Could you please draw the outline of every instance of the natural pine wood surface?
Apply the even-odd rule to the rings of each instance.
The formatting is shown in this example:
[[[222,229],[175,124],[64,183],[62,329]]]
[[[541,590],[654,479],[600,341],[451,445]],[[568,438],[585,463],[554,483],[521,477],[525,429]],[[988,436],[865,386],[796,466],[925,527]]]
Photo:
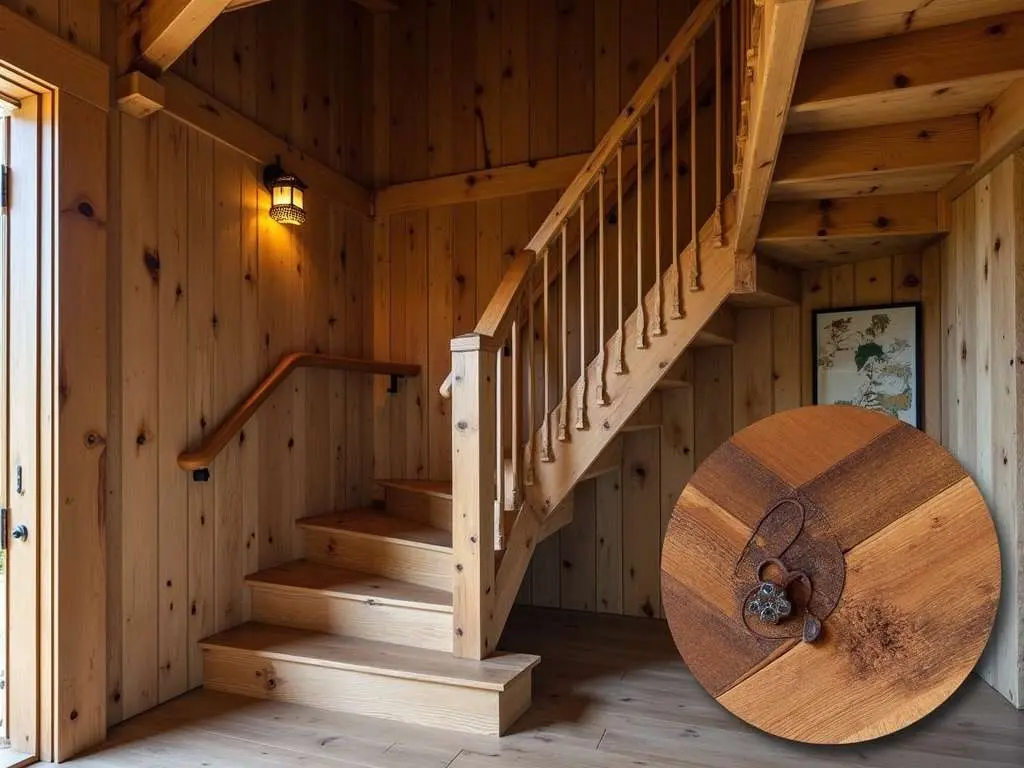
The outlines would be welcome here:
[[[505,640],[509,648],[541,654],[545,660],[534,672],[534,706],[499,740],[202,691],[186,695],[112,730],[109,744],[69,765],[104,768],[207,765],[211,768],[246,766],[289,766],[389,768],[473,768],[506,764],[523,768],[620,768],[631,765],[716,768],[823,768],[863,766],[874,768],[1007,768],[1024,763],[1024,717],[977,678],[971,677],[957,695],[935,714],[901,735],[858,747],[817,748],[783,742],[750,729],[711,700],[688,673],[673,646],[666,626],[662,621],[520,607],[514,611]]]
[[[830,406],[794,410],[765,419],[738,433],[700,466],[677,503],[666,536],[662,562],[663,601],[676,644],[701,683],[723,705],[747,722],[776,736],[818,744],[859,743],[903,729],[943,704],[975,666],[990,636],[1000,589],[999,552],[993,522],[979,489],[953,457],[924,433],[887,416],[852,407]],[[805,572],[813,582],[810,612],[824,623],[820,641],[811,644],[798,642],[801,602],[779,634],[751,626],[742,619],[744,597],[760,578],[756,562],[779,556],[790,570]],[[778,501],[800,508],[797,527],[781,528]],[[752,563],[744,559],[749,545],[758,552]]]
[[[364,672],[385,677],[394,677],[462,687],[501,691],[511,684],[519,674],[530,669],[539,662],[538,657],[524,654],[499,653],[482,662],[454,658],[448,653],[435,652],[394,644],[369,641],[351,637],[318,633],[278,626],[250,622],[201,641],[205,651],[245,652],[265,659],[296,662],[311,666]]]

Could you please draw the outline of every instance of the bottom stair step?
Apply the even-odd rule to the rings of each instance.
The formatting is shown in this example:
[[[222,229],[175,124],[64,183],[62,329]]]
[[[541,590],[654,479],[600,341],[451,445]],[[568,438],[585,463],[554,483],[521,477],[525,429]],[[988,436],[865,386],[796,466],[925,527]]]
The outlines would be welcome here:
[[[458,659],[447,653],[258,623],[248,623],[201,641],[204,659],[204,684],[208,689],[454,730],[495,735],[503,733],[530,706],[532,669],[540,660],[534,655],[505,653],[480,661]]]

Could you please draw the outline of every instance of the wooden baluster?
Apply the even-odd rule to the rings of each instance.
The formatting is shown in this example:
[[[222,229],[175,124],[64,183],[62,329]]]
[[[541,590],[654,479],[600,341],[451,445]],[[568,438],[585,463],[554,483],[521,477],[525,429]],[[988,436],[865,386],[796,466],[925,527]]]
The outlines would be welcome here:
[[[579,234],[580,238],[579,259],[579,309],[580,327],[579,331],[580,361],[580,386],[577,407],[577,415],[575,427],[578,431],[588,429],[588,422],[586,410],[587,376],[586,339],[586,258],[585,250],[586,240],[585,206],[586,192],[580,198],[579,215]]]
[[[495,458],[496,484],[496,498],[494,502],[494,550],[504,550],[503,514],[505,503],[504,437],[503,430],[505,415],[505,399],[503,395],[503,380],[504,352],[503,348],[499,348],[495,358],[495,413],[496,417],[495,440],[496,445]]]
[[[662,169],[661,150],[661,106],[662,94],[660,90],[655,98],[654,109],[654,199],[653,203],[655,238],[655,251],[654,255],[657,299],[655,305],[655,314],[652,325],[651,334],[655,336],[665,335],[663,286],[662,269],[662,226],[661,213],[662,205],[661,182]]]
[[[564,442],[569,440],[568,424],[569,420],[570,397],[568,377],[568,305],[567,301],[568,291],[568,265],[567,224],[563,222],[561,233],[561,273],[560,277],[561,295],[560,351],[561,355],[561,391],[563,399],[563,405],[560,412],[557,440]]]
[[[624,193],[623,186],[623,151],[621,143],[618,148],[617,159],[617,203],[616,212],[618,247],[617,263],[618,277],[618,346],[615,373],[622,376],[627,373],[625,362],[625,336],[623,284],[624,277],[623,214]]]
[[[522,309],[522,296],[516,302],[514,318],[511,325],[511,412],[510,433],[512,450],[511,465],[512,482],[511,493],[512,510],[518,508],[520,497],[521,460],[520,427],[522,416],[521,394],[522,380],[522,373],[520,359],[520,338],[521,328],[520,321]]]
[[[721,7],[715,14],[714,28],[716,56],[715,61],[715,125],[716,147],[715,177],[716,189],[716,204],[713,221],[713,246],[722,248],[723,240],[722,204],[723,196],[722,180],[723,170],[723,112],[722,97],[723,93],[722,30]]]
[[[636,349],[643,349],[647,348],[647,322],[643,283],[643,241],[644,231],[642,214],[643,210],[643,137],[642,133],[643,119],[641,114],[637,122],[637,137],[636,190],[637,212],[637,249],[636,253],[637,295],[637,330]]]
[[[678,67],[673,72],[671,87],[671,158],[672,170],[671,174],[672,212],[672,259],[675,266],[675,277],[672,287],[673,298],[672,309],[672,319],[681,319],[686,315],[681,290],[683,267],[680,259],[679,240],[679,150],[678,89]]]
[[[600,359],[596,398],[599,405],[605,406],[609,404],[609,399],[607,394],[606,359],[605,294],[606,255],[605,250],[605,222],[604,207],[605,193],[604,184],[606,168],[602,168],[598,183],[598,250],[596,258],[598,273],[598,324],[599,328],[597,342]]]
[[[697,161],[697,88],[696,69],[697,71],[696,44],[690,51],[690,158],[691,208],[692,262],[690,267],[689,286],[690,291],[701,291],[700,230],[697,211],[698,192],[697,179],[698,172]]]
[[[542,310],[543,338],[543,394],[544,404],[541,453],[540,461],[548,463],[554,461],[551,436],[551,413],[550,394],[551,388],[550,365],[550,330],[551,326],[550,315],[549,284],[549,248],[545,247],[543,254],[542,286],[543,302]]]
[[[535,397],[536,361],[536,334],[534,318],[534,274],[536,270],[531,266],[527,280],[525,291],[527,306],[527,316],[525,368],[526,401],[526,420],[525,431],[527,436],[525,449],[524,476],[523,481],[525,485],[530,486],[534,485],[534,477],[536,414]]]

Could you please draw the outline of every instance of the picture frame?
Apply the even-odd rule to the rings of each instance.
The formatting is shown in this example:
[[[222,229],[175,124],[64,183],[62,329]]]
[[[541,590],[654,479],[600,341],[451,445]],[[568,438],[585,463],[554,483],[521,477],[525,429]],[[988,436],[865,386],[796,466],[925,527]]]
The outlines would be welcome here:
[[[853,404],[885,413],[923,430],[923,386],[922,306],[919,301],[878,305],[817,309],[812,312],[812,334],[813,404]]]

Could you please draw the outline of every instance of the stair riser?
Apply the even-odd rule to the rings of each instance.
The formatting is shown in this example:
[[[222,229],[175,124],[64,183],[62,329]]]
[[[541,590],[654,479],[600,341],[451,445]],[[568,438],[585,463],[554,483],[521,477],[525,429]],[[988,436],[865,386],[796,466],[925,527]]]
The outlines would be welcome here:
[[[314,562],[381,576],[448,591],[452,591],[452,556],[450,552],[434,550],[388,540],[317,529],[305,529],[305,548],[306,558]]]
[[[269,589],[252,588],[252,612],[254,621],[326,633],[342,635],[433,650],[451,652],[452,646],[453,621],[450,613],[366,602],[312,592],[307,593]]]
[[[435,528],[448,531],[452,530],[452,500],[429,494],[399,488],[389,487],[385,491],[386,507],[389,513],[401,517],[428,525]]]
[[[205,687],[212,690],[427,726],[488,735],[500,735],[528,708],[531,697],[531,674],[523,674],[502,692],[461,687],[287,661],[267,659],[247,651],[204,649],[204,673]]]

